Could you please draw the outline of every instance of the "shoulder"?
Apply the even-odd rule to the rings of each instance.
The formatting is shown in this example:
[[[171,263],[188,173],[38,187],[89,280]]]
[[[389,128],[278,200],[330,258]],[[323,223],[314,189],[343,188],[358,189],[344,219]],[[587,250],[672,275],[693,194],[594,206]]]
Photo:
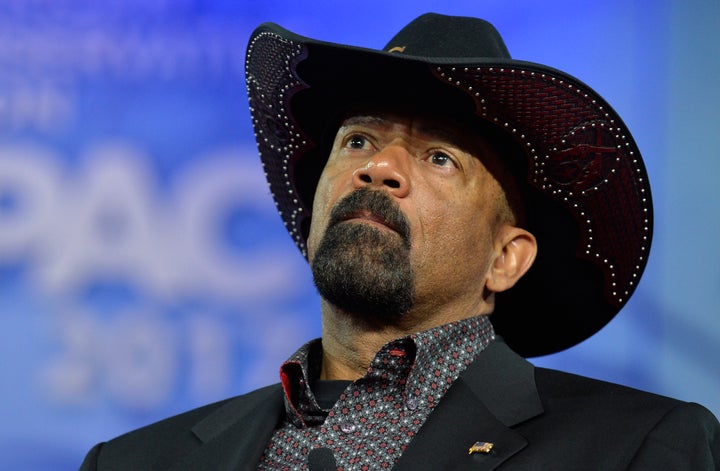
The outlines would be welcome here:
[[[88,454],[80,470],[105,469],[149,469],[159,461],[193,449],[201,443],[198,434],[208,433],[203,429],[208,422],[218,429],[223,426],[220,422],[225,418],[230,422],[235,413],[245,413],[254,411],[260,403],[279,397],[280,385],[274,384],[242,395],[205,405],[139,428],[97,445]],[[111,467],[99,466],[103,463],[112,463]]]
[[[555,410],[573,410],[577,412],[591,405],[590,412],[605,415],[618,415],[635,418],[646,415],[649,421],[657,420],[671,410],[677,407],[683,408],[687,403],[668,397],[618,384],[569,373],[550,369],[536,367],[535,372],[535,377],[537,389],[547,412],[551,413]]]
[[[720,424],[715,416],[703,406],[617,384],[544,368],[535,368],[536,385],[545,411],[542,418],[550,434],[557,434],[559,439],[598,446],[614,450],[620,462],[639,466],[638,469],[713,469],[716,461],[720,462]],[[688,462],[697,467],[688,467]]]
[[[133,431],[127,433],[110,441],[115,443],[128,442],[143,442],[148,438],[155,440],[167,437],[171,440],[176,440],[181,435],[187,434],[195,427],[220,409],[238,412],[242,410],[252,410],[255,404],[266,400],[279,389],[279,385],[272,385],[238,396],[202,406],[162,420]]]

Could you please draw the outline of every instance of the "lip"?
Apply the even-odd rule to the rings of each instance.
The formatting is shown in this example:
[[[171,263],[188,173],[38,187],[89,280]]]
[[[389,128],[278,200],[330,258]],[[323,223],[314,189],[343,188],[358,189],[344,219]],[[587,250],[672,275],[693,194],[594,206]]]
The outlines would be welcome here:
[[[339,222],[356,222],[367,223],[383,229],[390,230],[397,233],[400,231],[384,219],[369,211],[360,211],[351,213],[342,218]]]

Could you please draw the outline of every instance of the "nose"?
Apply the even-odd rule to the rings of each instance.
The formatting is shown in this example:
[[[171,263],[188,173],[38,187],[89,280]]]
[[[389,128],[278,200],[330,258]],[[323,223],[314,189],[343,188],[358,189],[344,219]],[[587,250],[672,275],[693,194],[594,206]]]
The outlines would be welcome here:
[[[360,168],[356,169],[353,173],[353,184],[355,188],[360,188],[364,186],[372,186],[387,191],[397,197],[405,197],[409,192],[410,187],[408,173],[409,156],[407,151],[403,148],[399,146],[391,146],[383,149],[378,152]]]

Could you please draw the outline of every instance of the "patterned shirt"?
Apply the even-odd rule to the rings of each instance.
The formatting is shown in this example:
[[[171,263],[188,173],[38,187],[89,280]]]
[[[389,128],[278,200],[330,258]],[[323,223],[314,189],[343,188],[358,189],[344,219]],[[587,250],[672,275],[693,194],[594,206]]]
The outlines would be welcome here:
[[[323,447],[332,451],[339,471],[365,471],[390,469],[419,430],[433,409],[460,374],[495,337],[492,325],[486,316],[478,316],[438,327],[389,342],[378,351],[370,365],[365,376],[353,382],[339,383],[346,386],[332,406],[332,400],[324,408],[319,404],[325,402],[312,392],[328,387],[317,381],[321,365],[322,348],[320,339],[309,342],[292,355],[281,367],[281,379],[285,393],[286,418],[274,432],[259,464],[259,470],[308,470],[308,453],[315,448]],[[331,387],[339,382],[329,382]]]

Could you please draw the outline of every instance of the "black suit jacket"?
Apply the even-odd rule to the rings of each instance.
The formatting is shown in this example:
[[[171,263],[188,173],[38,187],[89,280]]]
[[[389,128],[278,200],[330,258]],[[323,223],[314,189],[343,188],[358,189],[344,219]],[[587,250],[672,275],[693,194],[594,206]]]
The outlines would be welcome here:
[[[613,384],[533,366],[510,350],[504,343],[496,341],[461,375],[435,409],[393,469],[397,471],[418,470],[635,470],[720,470],[720,425],[715,417],[703,407]],[[148,426],[96,446],[88,454],[80,470],[254,470],[274,429],[284,415],[283,394],[280,385],[272,385],[238,397],[199,408]],[[491,442],[495,446],[489,454],[468,453],[469,447],[477,441]]]

